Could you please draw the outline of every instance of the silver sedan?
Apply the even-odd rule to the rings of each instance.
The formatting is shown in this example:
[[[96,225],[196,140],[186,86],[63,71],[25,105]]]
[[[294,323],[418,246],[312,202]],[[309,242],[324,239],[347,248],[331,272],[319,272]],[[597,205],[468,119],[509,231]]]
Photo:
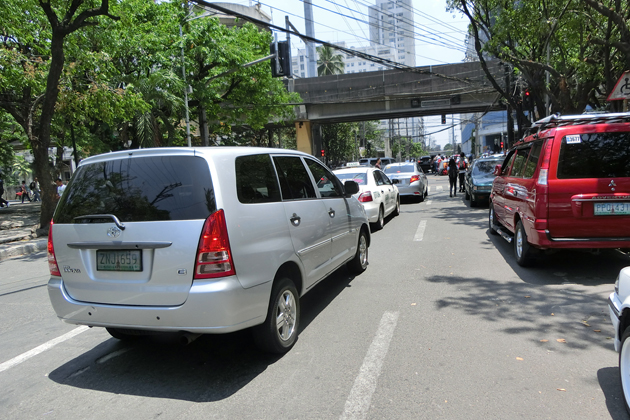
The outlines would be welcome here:
[[[402,162],[400,163],[393,163],[386,166],[383,171],[392,181],[398,188],[401,197],[415,197],[421,203],[427,195],[428,197],[428,179],[417,163],[413,162]]]

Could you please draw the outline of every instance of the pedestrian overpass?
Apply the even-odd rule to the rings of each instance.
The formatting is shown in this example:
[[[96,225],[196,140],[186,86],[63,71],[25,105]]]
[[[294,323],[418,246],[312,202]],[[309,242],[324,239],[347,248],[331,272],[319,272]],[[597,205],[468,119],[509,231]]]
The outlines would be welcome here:
[[[318,127],[322,124],[439,115],[505,110],[505,105],[499,101],[499,95],[487,78],[479,62],[466,62],[436,66],[418,67],[411,70],[391,70],[324,76],[315,78],[291,79],[287,81],[289,90],[296,92],[302,97],[302,104],[296,107],[296,118],[297,146],[299,150],[315,155],[321,149],[321,140]],[[505,81],[504,66],[498,62],[488,61],[488,68],[495,80]]]

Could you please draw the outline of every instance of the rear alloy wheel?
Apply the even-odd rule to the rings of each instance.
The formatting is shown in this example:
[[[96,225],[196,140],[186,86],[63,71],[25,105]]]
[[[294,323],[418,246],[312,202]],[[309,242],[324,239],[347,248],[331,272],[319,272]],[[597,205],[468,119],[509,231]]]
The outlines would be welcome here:
[[[522,222],[519,220],[517,224],[515,233],[514,238],[514,250],[516,258],[517,263],[521,266],[525,267],[531,265],[532,261],[533,255],[535,251],[528,242],[526,233],[523,226]]]
[[[279,354],[283,354],[289,351],[296,342],[299,324],[300,312],[300,305],[298,293],[293,282],[287,278],[282,278],[273,285],[267,316],[264,323],[253,328],[254,341],[259,349],[266,352]]]
[[[368,250],[367,235],[363,229],[359,236],[357,250],[355,255],[353,259],[347,263],[347,267],[350,272],[354,274],[360,274],[365,271],[368,265]]]
[[[621,349],[619,355],[619,370],[623,396],[626,409],[630,414],[630,407],[629,403],[630,399],[630,333],[630,326],[623,333],[621,340]]]
[[[378,220],[374,224],[373,222],[372,227],[374,231],[381,230],[384,226],[384,213],[382,205],[379,209]]]

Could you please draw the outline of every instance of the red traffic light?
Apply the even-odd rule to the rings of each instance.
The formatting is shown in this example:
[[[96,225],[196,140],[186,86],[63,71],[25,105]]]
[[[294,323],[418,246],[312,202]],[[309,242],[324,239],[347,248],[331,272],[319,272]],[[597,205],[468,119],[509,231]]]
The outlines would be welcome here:
[[[441,124],[446,124],[446,115],[443,114],[441,117]]]
[[[504,142],[501,142],[500,145],[500,146],[502,150],[504,146]]]
[[[324,157],[325,155],[325,151],[323,148],[321,151],[321,156]]]

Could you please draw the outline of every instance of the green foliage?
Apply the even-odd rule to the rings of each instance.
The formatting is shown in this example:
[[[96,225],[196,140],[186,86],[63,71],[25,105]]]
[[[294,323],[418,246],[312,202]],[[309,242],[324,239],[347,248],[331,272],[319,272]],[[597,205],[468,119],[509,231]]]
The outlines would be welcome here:
[[[322,45],[324,46],[317,47],[318,57],[317,63],[318,67],[318,75],[321,76],[327,75],[342,74],[344,71],[344,65],[343,58],[341,54],[336,53],[336,50],[326,45]]]

